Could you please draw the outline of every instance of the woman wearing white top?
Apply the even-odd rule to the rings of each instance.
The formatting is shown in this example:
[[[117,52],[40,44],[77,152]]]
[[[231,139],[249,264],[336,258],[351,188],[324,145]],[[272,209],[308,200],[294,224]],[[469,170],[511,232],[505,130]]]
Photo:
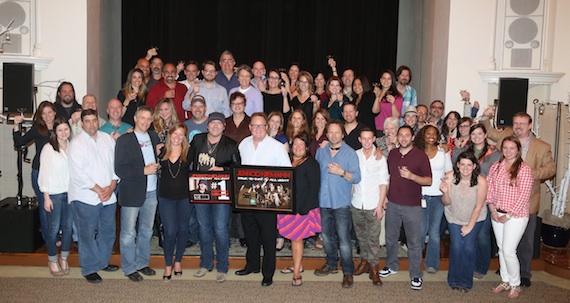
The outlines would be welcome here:
[[[67,155],[67,150],[71,129],[68,121],[58,116],[54,122],[53,128],[56,132],[50,137],[50,142],[43,147],[40,157],[41,164],[39,172],[38,182],[40,189],[44,196],[44,208],[47,213],[47,217],[48,229],[46,237],[46,247],[48,255],[48,265],[50,272],[53,276],[60,276],[69,274],[70,271],[67,259],[69,255],[71,243],[72,225],[72,213],[68,203],[67,193],[69,184],[69,173]],[[58,264],[57,248],[58,244],[61,244],[61,257]],[[58,237],[61,228],[62,233],[61,242],[59,243]]]
[[[421,237],[422,249],[425,242],[425,236],[429,234],[429,239],[425,259],[425,267],[428,273],[436,273],[439,267],[440,253],[440,228],[444,211],[444,206],[441,200],[442,193],[439,189],[440,184],[446,173],[452,171],[451,155],[438,146],[439,131],[434,125],[427,125],[419,131],[414,140],[414,146],[426,153],[429,159],[432,173],[432,182],[431,186],[422,186],[422,199],[426,201],[424,204],[422,200],[422,230]]]

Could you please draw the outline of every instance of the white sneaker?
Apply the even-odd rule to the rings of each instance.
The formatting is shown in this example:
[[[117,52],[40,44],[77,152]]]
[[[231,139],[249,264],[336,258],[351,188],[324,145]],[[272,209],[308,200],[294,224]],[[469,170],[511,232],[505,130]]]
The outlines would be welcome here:
[[[204,268],[200,268],[192,275],[195,277],[202,277],[206,275],[209,271],[208,269]]]
[[[421,290],[422,288],[423,281],[422,278],[413,278],[411,281],[411,289],[416,290]]]
[[[221,283],[222,283],[226,280],[227,274],[222,272],[218,272],[216,276],[216,282]]]
[[[391,275],[397,274],[399,272],[392,269],[388,267],[384,267],[383,269],[379,271],[378,275],[383,278],[385,278]]]

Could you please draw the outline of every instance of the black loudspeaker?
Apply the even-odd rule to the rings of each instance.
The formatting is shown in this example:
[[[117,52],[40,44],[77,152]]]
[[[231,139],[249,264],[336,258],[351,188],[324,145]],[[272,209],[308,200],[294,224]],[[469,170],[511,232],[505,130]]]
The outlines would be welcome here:
[[[499,85],[499,94],[497,112],[497,119],[496,121],[498,126],[512,126],[512,119],[515,113],[522,112],[526,112],[528,97],[528,79],[522,78],[500,78]]]
[[[36,251],[42,244],[42,239],[39,230],[39,209],[37,204],[33,203],[31,207],[26,204],[20,208],[17,207],[17,198],[6,198],[0,202],[0,252],[5,253],[31,253]],[[32,198],[33,202],[35,202],[35,198]]]
[[[25,113],[33,113],[34,75],[34,65],[25,63],[3,63],[3,113],[9,113],[14,114],[19,113],[18,108],[25,108]]]

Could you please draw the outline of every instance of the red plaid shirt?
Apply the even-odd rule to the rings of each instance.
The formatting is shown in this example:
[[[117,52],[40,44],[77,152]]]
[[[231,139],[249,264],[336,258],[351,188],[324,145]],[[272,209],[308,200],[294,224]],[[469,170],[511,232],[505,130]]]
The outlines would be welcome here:
[[[504,161],[500,161],[492,165],[487,176],[488,190],[486,199],[487,203],[494,203],[495,207],[508,212],[511,216],[516,218],[529,217],[530,203],[530,197],[534,180],[531,169],[524,161],[518,171],[516,182],[512,183],[510,179],[510,174],[505,168]]]

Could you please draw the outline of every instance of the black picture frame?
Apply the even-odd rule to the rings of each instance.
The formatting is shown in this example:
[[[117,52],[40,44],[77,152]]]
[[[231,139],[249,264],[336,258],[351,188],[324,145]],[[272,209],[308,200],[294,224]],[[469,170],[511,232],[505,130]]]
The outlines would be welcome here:
[[[231,171],[216,172],[212,171],[213,172],[191,172],[189,176],[190,202],[195,203],[229,204],[231,204],[233,195],[232,192]],[[205,190],[200,191],[200,184],[205,184],[206,186]]]
[[[294,185],[295,175],[295,168],[285,167],[253,166],[243,165],[232,168],[232,177],[234,193],[234,206],[236,210],[259,211],[292,214],[296,213],[295,200],[295,189]]]

